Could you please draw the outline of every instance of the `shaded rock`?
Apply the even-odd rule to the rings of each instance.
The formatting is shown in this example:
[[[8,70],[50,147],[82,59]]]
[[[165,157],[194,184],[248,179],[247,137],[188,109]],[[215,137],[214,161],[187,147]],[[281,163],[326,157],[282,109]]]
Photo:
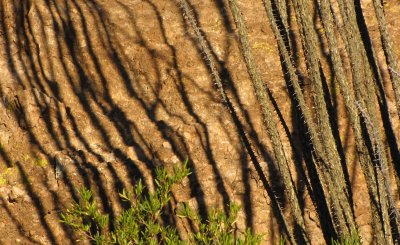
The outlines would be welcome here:
[[[94,152],[98,155],[102,157],[104,162],[111,162],[116,161],[116,158],[113,152],[112,152],[104,146],[96,143],[90,145],[91,149]]]

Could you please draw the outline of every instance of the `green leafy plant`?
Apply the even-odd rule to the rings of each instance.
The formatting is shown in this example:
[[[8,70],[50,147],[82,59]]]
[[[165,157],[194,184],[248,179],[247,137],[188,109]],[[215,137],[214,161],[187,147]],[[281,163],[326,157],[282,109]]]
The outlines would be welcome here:
[[[363,244],[362,240],[360,239],[359,232],[356,230],[352,232],[353,235],[346,236],[338,239],[338,240],[331,239],[331,244],[334,245],[359,245]]]
[[[282,235],[280,236],[279,245],[285,245],[286,244],[286,240],[284,236]]]
[[[95,244],[259,244],[262,236],[254,235],[248,229],[241,239],[236,236],[236,229],[235,224],[239,207],[237,204],[230,204],[230,212],[227,216],[222,210],[216,210],[212,211],[207,220],[203,221],[184,203],[177,215],[180,218],[185,218],[190,220],[195,224],[198,230],[189,235],[187,240],[182,239],[175,228],[169,225],[165,225],[161,220],[161,216],[170,200],[170,194],[172,186],[181,181],[190,174],[190,170],[187,165],[187,161],[180,167],[174,166],[172,175],[168,173],[165,168],[157,168],[155,181],[156,185],[156,191],[149,193],[145,193],[145,187],[140,180],[131,191],[123,190],[119,195],[122,200],[130,204],[113,222],[114,227],[111,231],[109,228],[111,222],[107,214],[103,214],[99,211],[99,207],[93,196],[92,191],[86,188],[80,189],[80,200],[74,204],[61,215],[61,221],[82,234]]]
[[[235,225],[238,212],[240,210],[240,206],[232,202],[229,206],[229,215],[227,216],[222,210],[218,209],[212,210],[206,222],[202,222],[198,215],[194,213],[186,203],[183,203],[177,213],[178,216],[190,219],[197,229],[197,231],[191,234],[189,239],[190,243],[199,244],[259,244],[261,241],[261,236],[257,235],[253,235],[249,229],[247,229],[243,238],[239,238],[235,237],[235,233],[236,229]]]

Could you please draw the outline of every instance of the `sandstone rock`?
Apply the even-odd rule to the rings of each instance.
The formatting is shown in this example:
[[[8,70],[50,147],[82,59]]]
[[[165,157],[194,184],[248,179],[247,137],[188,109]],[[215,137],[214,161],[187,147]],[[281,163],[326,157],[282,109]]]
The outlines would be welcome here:
[[[28,194],[23,190],[15,186],[13,186],[10,191],[8,200],[10,201],[8,202],[17,202],[17,203],[22,201],[25,202],[30,202],[31,200]]]
[[[10,139],[12,134],[9,129],[8,130],[4,123],[3,125],[0,121],[0,144],[3,146],[7,146],[9,145],[9,141]]]
[[[162,143],[162,147],[169,149],[173,149],[172,148],[171,144],[167,141],[165,141]]]
[[[0,187],[0,199],[4,201],[8,201],[8,197],[10,192],[10,189],[6,187]]]
[[[172,158],[171,156],[171,162],[173,163],[177,163],[181,161],[179,159],[175,154]]]

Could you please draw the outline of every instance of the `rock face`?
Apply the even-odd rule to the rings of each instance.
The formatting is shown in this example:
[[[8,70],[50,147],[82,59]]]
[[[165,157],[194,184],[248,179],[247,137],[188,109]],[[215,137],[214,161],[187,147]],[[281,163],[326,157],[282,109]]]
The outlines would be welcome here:
[[[232,118],[216,90],[200,51],[176,1],[156,0],[148,1],[130,0],[22,1],[0,0],[0,244],[73,244],[77,238],[59,222],[59,213],[69,207],[71,201],[77,198],[77,189],[85,185],[93,190],[102,208],[115,216],[123,209],[117,192],[131,187],[141,178],[149,190],[154,190],[154,170],[157,165],[172,169],[173,164],[189,159],[192,174],[181,184],[174,187],[174,203],[187,202],[196,209],[202,211],[225,206],[231,201],[239,202],[244,209],[239,213],[238,226],[243,230],[247,225],[263,235],[265,244],[277,244],[280,233],[273,204],[261,182],[241,138],[243,129],[267,178],[273,181],[276,174],[269,166],[272,160],[270,147],[253,90],[234,35],[230,17],[223,8],[223,1],[208,0],[192,1],[200,24],[215,55],[223,67],[226,89],[236,111],[241,125]],[[294,139],[299,134],[292,120],[296,113],[288,97],[281,69],[276,42],[265,18],[260,0],[242,1],[256,55],[256,59],[278,105],[284,121]],[[320,224],[311,200],[303,190],[306,221],[313,241],[323,241]],[[361,174],[351,171],[357,198],[357,215],[366,208],[367,193]],[[400,25],[398,15],[400,5],[393,0],[388,16],[391,28]],[[370,217],[360,216],[365,232],[370,229]],[[306,189],[295,168],[291,165],[300,189]],[[282,142],[287,150],[292,147],[285,135]],[[278,197],[282,189],[278,181],[274,185]],[[351,152],[355,149],[350,140],[347,151]],[[345,110],[339,108],[339,113],[345,115]],[[282,206],[287,205],[282,197]]]
[[[30,196],[25,191],[20,188],[16,186],[11,186],[13,187],[0,187],[0,197],[4,203],[13,204],[24,202],[31,202]]]

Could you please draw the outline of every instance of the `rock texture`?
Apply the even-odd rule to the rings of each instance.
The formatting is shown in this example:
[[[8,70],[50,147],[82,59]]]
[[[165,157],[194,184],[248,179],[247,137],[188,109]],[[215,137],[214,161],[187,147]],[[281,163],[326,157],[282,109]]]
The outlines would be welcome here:
[[[238,225],[241,229],[248,226],[258,233],[262,233],[265,245],[279,242],[280,231],[270,198],[264,189],[242,142],[239,129],[219,97],[199,49],[176,1],[156,0],[97,0],[93,1],[79,0],[42,0],[22,1],[0,0],[0,244],[74,244],[78,238],[59,222],[60,214],[77,196],[77,189],[84,185],[92,188],[103,209],[116,216],[122,207],[117,193],[124,188],[131,188],[140,177],[151,191],[154,187],[154,168],[162,165],[169,169],[188,158],[192,172],[189,178],[173,189],[175,203],[186,202],[203,213],[213,208],[226,206],[229,201],[241,202],[243,209],[239,216]],[[192,1],[199,22],[215,55],[225,70],[225,83],[244,130],[268,179],[274,180],[275,171],[270,168],[270,143],[266,137],[255,96],[239,51],[231,18],[224,9],[225,1]],[[295,139],[298,134],[293,118],[295,113],[288,98],[279,62],[278,50],[260,1],[241,1],[260,69],[271,90],[290,133]],[[361,231],[367,235],[370,230],[370,218],[361,212],[368,204],[361,174],[355,170],[351,172]],[[304,194],[304,214],[312,240],[319,244],[324,242],[311,200]],[[389,27],[399,48],[399,21],[400,4],[394,0],[387,0],[391,7],[388,12]],[[344,143],[349,129],[340,122]],[[353,143],[349,140],[346,150],[352,160]],[[285,135],[283,144],[288,150],[291,146]],[[280,182],[274,184],[279,197]],[[363,1],[365,8],[371,8],[369,1]],[[298,186],[304,189],[304,183],[299,180]]]

